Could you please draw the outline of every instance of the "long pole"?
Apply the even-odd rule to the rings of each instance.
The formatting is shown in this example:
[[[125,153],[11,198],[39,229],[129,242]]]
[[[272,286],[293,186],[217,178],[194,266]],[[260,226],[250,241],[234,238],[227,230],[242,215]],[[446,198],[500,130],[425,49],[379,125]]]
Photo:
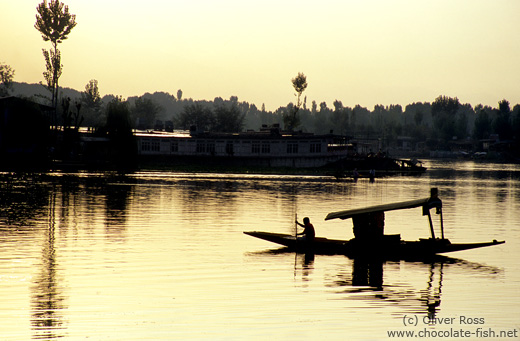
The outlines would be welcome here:
[[[295,213],[295,237],[297,242],[297,229],[298,225],[297,222],[297,213]]]
[[[297,214],[295,211],[295,241],[296,245],[298,243],[297,232],[297,225],[298,227],[297,220]],[[296,278],[297,260],[297,250],[293,250],[295,251],[295,255],[294,272],[294,278]]]

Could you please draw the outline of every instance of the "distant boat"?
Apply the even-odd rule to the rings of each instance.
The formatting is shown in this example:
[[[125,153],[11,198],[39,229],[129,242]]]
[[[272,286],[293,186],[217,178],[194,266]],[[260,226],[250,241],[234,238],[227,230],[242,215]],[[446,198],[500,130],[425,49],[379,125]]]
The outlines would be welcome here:
[[[361,208],[329,213],[324,220],[353,218],[354,224],[355,238],[348,240],[339,240],[316,237],[313,242],[303,242],[293,235],[276,233],[251,231],[244,234],[285,246],[292,251],[303,253],[328,254],[342,254],[352,258],[401,259],[423,259],[446,253],[502,244],[506,242],[494,240],[489,242],[469,243],[452,243],[444,237],[444,231],[442,213],[442,202],[437,196],[437,189],[432,189],[431,196],[427,198]],[[418,208],[422,207],[422,214],[428,216],[431,237],[414,241],[407,241],[401,240],[400,235],[384,235],[377,220],[384,212],[405,209]],[[436,238],[430,210],[434,208],[440,217],[441,238]]]
[[[402,159],[397,159],[384,156],[385,157],[373,156],[366,156],[352,155],[337,161],[330,166],[337,170],[331,174],[338,179],[351,178],[355,180],[359,177],[368,177],[373,178],[377,176],[383,176],[397,174],[420,174],[425,172],[427,168],[423,166],[422,162],[414,158],[410,160]]]

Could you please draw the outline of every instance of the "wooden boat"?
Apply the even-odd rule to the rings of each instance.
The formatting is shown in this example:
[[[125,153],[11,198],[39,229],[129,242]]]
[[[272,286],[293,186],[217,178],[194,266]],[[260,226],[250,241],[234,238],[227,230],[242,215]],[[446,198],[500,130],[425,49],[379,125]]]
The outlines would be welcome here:
[[[293,251],[304,253],[329,254],[342,254],[352,258],[366,257],[371,258],[398,259],[419,259],[428,258],[440,254],[502,244],[506,242],[494,240],[489,242],[469,243],[452,243],[444,237],[444,229],[442,215],[442,202],[437,196],[437,190],[432,188],[432,194],[428,198],[368,207],[329,213],[324,220],[337,219],[347,219],[352,218],[354,222],[354,230],[358,221],[365,222],[357,231],[369,230],[360,233],[351,240],[339,240],[316,237],[313,242],[305,242],[292,235],[276,233],[252,231],[245,234],[284,246]],[[427,216],[429,222],[431,237],[414,241],[402,241],[399,235],[385,235],[374,229],[374,225],[366,224],[367,220],[388,211],[415,208],[422,207],[422,214]],[[430,210],[434,208],[440,217],[441,238],[436,238]]]

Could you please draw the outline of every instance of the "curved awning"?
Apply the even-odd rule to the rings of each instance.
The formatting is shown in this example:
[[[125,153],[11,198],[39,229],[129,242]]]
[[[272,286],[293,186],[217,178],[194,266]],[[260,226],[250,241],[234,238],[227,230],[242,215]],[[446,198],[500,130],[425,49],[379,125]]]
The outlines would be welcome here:
[[[428,198],[419,199],[401,202],[386,204],[372,206],[361,208],[347,210],[334,212],[329,213],[324,220],[329,220],[338,218],[341,219],[347,219],[359,215],[378,212],[383,212],[402,209],[406,209],[419,207],[423,207],[423,214],[427,214],[424,209],[428,210],[434,208],[442,208],[442,203],[441,199],[428,197]]]

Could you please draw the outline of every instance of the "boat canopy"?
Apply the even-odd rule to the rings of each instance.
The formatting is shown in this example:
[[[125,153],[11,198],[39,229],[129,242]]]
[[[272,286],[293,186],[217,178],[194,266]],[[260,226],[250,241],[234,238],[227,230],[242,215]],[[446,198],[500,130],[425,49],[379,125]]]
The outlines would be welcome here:
[[[372,206],[329,213],[324,220],[329,220],[338,218],[342,219],[346,219],[351,218],[355,216],[378,212],[383,212],[395,210],[414,208],[419,207],[423,207],[423,215],[428,215],[430,209],[435,208],[440,211],[442,207],[442,201],[437,197],[430,197],[426,198],[401,202]]]

